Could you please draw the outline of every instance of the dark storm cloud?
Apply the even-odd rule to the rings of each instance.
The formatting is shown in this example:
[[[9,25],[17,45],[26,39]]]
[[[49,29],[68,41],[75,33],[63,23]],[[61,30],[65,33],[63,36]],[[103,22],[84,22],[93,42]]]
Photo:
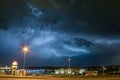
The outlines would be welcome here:
[[[8,1],[10,0],[2,1],[4,0],[0,1],[0,14],[1,12],[0,22],[1,28],[2,28],[6,29],[8,26],[7,24],[9,20],[14,18],[15,20],[22,17],[26,15],[30,15],[29,12],[30,12],[27,8],[25,3],[31,3],[37,7],[42,9],[47,10],[48,15],[44,15],[47,17],[49,17],[50,18],[45,18],[43,19],[47,22],[52,21],[50,22],[57,25],[54,25],[59,27],[58,28],[59,30],[72,33],[76,32],[81,33],[95,34],[106,35],[110,35],[119,34],[120,26],[119,28],[120,18],[120,9],[119,11],[120,6],[120,4],[119,6],[120,1],[116,0],[95,0],[25,0],[27,1],[20,0],[16,0]],[[50,12],[50,11],[52,10],[53,11],[52,16]],[[59,14],[63,13],[65,14],[61,15]],[[60,24],[59,23],[59,22],[64,22]],[[64,16],[66,13],[67,17],[65,16]],[[75,27],[73,28],[71,30],[71,27]],[[3,15],[4,17],[4,18],[2,17]],[[63,27],[59,28],[61,26]],[[58,13],[55,13],[56,12]],[[49,20],[50,19],[52,20]],[[58,22],[58,25],[57,24]]]
[[[75,37],[69,41],[65,42],[67,44],[72,46],[81,47],[82,46],[89,47],[95,44],[93,43],[95,42],[90,41],[80,37]]]
[[[61,25],[64,26],[61,28],[64,28],[63,31],[70,32],[86,33],[93,34],[109,35],[114,34],[119,34],[120,26],[119,28],[120,23],[119,25],[120,14],[118,13],[120,13],[119,9],[120,7],[119,5],[120,1],[116,0],[112,1],[114,0],[105,0],[107,1],[101,0],[76,0],[74,1],[70,0],[66,0],[66,2],[63,0],[52,0],[48,1],[49,5],[45,5],[49,7],[50,5],[55,7],[54,8],[58,10],[58,11],[65,12],[69,15],[66,20],[65,18],[61,19],[65,22]],[[65,5],[67,6],[64,6],[64,8],[65,10],[62,9],[64,4]],[[73,27],[75,28],[72,28],[72,30],[69,28]],[[55,8],[57,7],[56,6],[59,7],[60,8]],[[53,5],[57,5],[55,6]]]
[[[118,57],[119,55],[119,50],[120,44],[119,40],[120,26],[120,1],[116,0],[0,0],[0,28],[5,30],[0,30],[0,48],[1,56],[5,57],[5,56],[4,52],[12,56],[16,54],[13,53],[19,52],[19,50],[14,50],[14,48],[20,49],[21,46],[24,45],[25,41],[27,41],[27,43],[30,47],[32,52],[28,55],[29,59],[28,63],[34,62],[32,63],[37,64],[38,64],[40,59],[44,59],[41,61],[42,65],[48,64],[43,62],[48,61],[51,57],[53,60],[49,62],[53,64],[50,65],[64,65],[64,63],[60,63],[53,62],[58,58],[63,61],[62,58],[71,57],[76,64],[72,64],[75,65],[89,65],[89,64],[93,65],[112,64],[117,61],[120,61]],[[16,58],[20,59],[17,53]],[[10,60],[14,58],[10,57]],[[34,63],[36,59],[37,63]],[[33,57],[33,53],[35,54]],[[33,59],[31,59],[32,55]],[[5,50],[7,49],[8,51]]]
[[[57,11],[64,12],[66,12],[69,16],[69,18],[65,19],[64,17],[63,21],[66,22],[62,24],[62,25],[64,29],[63,31],[70,32],[68,31],[73,32],[71,31],[75,32],[77,31],[77,32],[94,34],[107,35],[115,34],[119,34],[120,26],[119,28],[120,16],[120,10],[119,12],[120,4],[119,6],[120,1],[116,0],[98,0],[45,0],[47,1],[39,0],[31,0],[33,3],[40,7],[44,6],[44,8],[46,8],[50,7]],[[74,28],[70,29],[70,27],[73,27],[74,25]]]
[[[9,1],[11,0],[1,0],[0,3],[0,28],[4,29],[8,29],[8,25],[9,27],[8,22],[13,19],[19,18],[25,15],[25,14],[24,11],[25,13],[23,6],[23,1],[21,0],[16,0],[18,1],[14,0]]]

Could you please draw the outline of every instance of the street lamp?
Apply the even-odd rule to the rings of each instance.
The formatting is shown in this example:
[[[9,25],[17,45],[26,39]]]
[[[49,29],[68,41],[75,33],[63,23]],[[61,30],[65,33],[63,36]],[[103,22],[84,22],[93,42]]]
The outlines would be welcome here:
[[[71,58],[69,56],[68,61],[68,72],[70,78],[71,70]]]
[[[68,64],[70,70],[70,64],[71,58],[68,58]]]
[[[24,59],[23,64],[23,68],[25,68],[26,59],[26,55],[29,51],[29,47],[25,45],[24,47],[23,45],[22,51],[24,54]]]

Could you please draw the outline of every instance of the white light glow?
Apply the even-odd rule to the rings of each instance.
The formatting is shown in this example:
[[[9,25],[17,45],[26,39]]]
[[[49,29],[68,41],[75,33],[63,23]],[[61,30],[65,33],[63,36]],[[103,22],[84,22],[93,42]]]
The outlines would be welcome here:
[[[69,49],[67,50],[78,52],[89,53],[89,51],[85,49],[73,47],[71,46],[64,45],[63,47],[66,49]]]

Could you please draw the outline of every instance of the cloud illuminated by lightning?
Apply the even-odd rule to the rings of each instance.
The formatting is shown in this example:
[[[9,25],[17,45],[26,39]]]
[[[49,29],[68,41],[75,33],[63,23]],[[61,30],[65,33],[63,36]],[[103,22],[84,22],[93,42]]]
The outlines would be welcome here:
[[[67,49],[71,51],[80,52],[85,53],[89,53],[89,51],[85,49],[81,48],[72,47],[72,46],[65,45],[63,46],[66,50]]]
[[[59,49],[59,51],[55,49],[51,49],[53,53],[53,55],[54,55],[58,57],[65,57],[63,56],[70,57],[77,56],[78,54],[77,53],[71,54],[67,54],[69,53],[65,51],[64,54],[62,50],[61,53]]]
[[[51,42],[55,40],[55,38],[53,37],[45,38],[47,37],[40,37],[33,39],[33,45],[38,45],[38,46],[46,44]]]

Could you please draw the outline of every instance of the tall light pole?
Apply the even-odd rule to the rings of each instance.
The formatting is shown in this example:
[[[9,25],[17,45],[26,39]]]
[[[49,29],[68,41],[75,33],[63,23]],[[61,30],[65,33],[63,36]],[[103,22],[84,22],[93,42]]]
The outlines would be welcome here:
[[[29,51],[29,47],[25,45],[24,47],[23,45],[22,51],[24,54],[23,67],[24,68],[25,68],[26,60],[26,55]]]
[[[68,60],[68,64],[70,70],[70,63],[71,59],[69,57]]]
[[[71,71],[71,67],[70,69],[71,65],[71,58],[69,56],[68,61],[68,68],[69,66],[68,71],[68,72],[70,78]]]

